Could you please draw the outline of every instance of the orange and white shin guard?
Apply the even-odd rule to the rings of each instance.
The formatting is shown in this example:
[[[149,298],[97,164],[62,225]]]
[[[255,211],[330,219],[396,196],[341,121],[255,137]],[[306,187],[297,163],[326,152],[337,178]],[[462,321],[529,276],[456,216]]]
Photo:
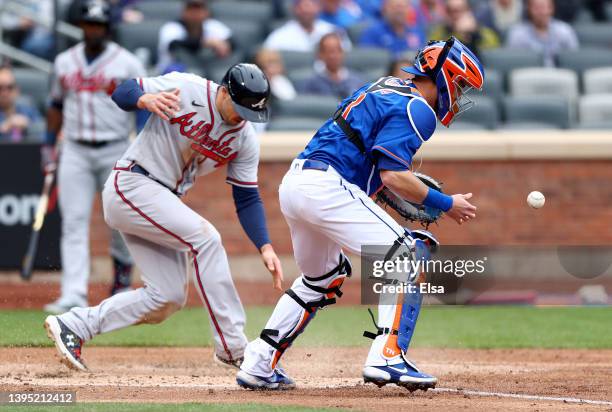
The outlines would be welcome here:
[[[318,309],[336,303],[336,297],[341,297],[342,293],[340,289],[345,279],[351,275],[350,261],[342,254],[339,265],[331,272],[316,278],[303,276],[295,281],[291,288],[287,290],[277,305],[266,327],[260,334],[260,339],[274,348],[270,365],[272,370],[276,367],[283,353],[290,347],[293,342],[303,331],[307,325],[314,317]]]

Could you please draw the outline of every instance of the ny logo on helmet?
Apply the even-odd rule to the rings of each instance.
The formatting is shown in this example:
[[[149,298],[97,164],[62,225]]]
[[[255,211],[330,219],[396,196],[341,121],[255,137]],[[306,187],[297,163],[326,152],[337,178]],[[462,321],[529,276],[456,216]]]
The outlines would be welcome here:
[[[252,107],[255,108],[262,110],[263,110],[266,103],[266,98],[262,98],[258,103],[252,104]]]

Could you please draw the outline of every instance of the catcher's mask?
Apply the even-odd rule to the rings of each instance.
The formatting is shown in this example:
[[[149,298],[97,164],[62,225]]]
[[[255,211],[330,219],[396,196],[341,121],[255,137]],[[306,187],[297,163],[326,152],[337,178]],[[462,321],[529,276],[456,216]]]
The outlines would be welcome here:
[[[435,111],[438,118],[443,125],[448,127],[454,119],[474,105],[474,103],[465,95],[472,89],[482,90],[484,79],[484,69],[481,63],[474,53],[453,36],[446,41],[431,41],[422,49],[418,53],[415,59],[414,66],[401,68],[412,75],[428,77],[435,83],[438,90],[438,96]]]

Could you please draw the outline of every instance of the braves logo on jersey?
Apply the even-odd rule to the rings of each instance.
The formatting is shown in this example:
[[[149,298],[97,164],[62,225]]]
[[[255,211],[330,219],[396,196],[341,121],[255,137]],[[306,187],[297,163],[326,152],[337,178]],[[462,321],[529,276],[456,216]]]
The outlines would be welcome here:
[[[97,73],[89,77],[84,76],[81,70],[78,70],[73,73],[61,77],[60,81],[64,89],[68,90],[72,90],[76,92],[82,92],[86,91],[94,93],[100,91],[112,96],[112,94],[119,83],[116,79],[108,78],[102,73]]]
[[[219,167],[229,162],[237,156],[237,151],[233,149],[230,145],[237,136],[228,136],[232,132],[240,130],[242,128],[231,130],[223,134],[216,140],[210,137],[210,133],[212,129],[212,125],[203,120],[200,120],[194,124],[194,117],[197,112],[191,112],[180,116],[170,119],[170,124],[179,125],[179,131],[181,135],[192,141],[191,148],[204,156],[217,162],[215,167]]]

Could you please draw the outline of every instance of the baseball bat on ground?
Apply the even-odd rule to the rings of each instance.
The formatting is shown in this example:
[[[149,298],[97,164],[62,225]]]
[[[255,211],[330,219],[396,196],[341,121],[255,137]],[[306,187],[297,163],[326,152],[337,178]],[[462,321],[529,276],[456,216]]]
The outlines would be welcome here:
[[[32,231],[30,237],[26,253],[23,259],[20,275],[23,280],[27,281],[31,279],[34,263],[38,248],[38,243],[40,231],[43,226],[48,207],[49,198],[54,181],[56,171],[55,169],[47,171],[45,175],[41,196],[38,203],[32,227]]]

